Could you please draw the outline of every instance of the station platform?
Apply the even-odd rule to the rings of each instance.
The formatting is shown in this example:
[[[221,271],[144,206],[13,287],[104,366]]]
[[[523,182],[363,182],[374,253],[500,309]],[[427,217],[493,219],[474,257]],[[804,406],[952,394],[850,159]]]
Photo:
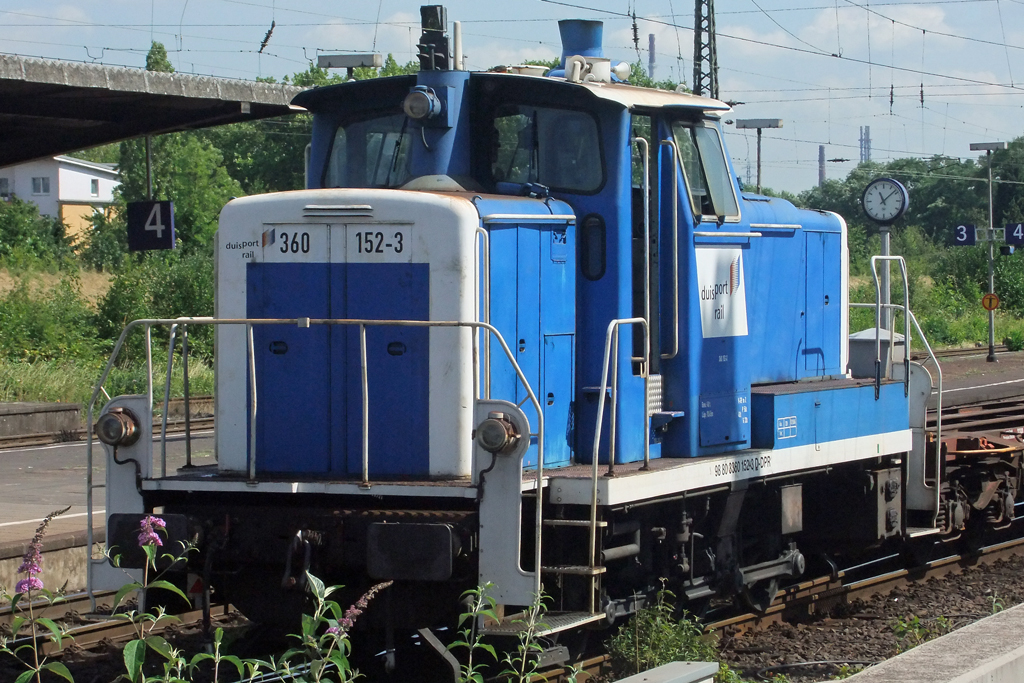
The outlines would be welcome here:
[[[43,518],[53,511],[71,506],[67,512],[51,521],[43,539],[43,581],[47,588],[57,588],[67,582],[68,591],[84,589],[87,533],[85,502],[86,445],[83,441],[0,451],[0,584],[12,591],[18,578],[17,569],[32,537]],[[195,465],[213,465],[213,431],[205,431],[192,434],[192,460]],[[169,471],[185,464],[184,434],[168,436],[167,445]],[[93,542],[101,544],[105,541],[104,490],[98,489],[96,495]],[[94,481],[101,484],[105,477],[101,444],[95,444]]]
[[[1024,352],[1005,352],[996,354],[997,362],[987,362],[987,347],[978,349],[976,355],[960,356],[940,361],[943,373],[943,407],[947,407],[1024,396]],[[932,374],[933,386],[937,381],[934,364],[929,361],[925,366]],[[935,409],[936,393],[934,392],[928,408]]]
[[[1018,683],[1024,680],[1024,605],[1020,605],[980,620],[946,635],[918,646],[895,657],[873,666],[846,679],[852,683]]]

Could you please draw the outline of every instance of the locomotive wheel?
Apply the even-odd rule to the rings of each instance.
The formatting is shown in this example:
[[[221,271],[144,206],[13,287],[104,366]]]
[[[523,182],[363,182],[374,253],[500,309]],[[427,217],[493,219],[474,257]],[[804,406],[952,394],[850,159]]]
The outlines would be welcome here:
[[[764,612],[770,607],[778,593],[779,589],[779,578],[775,578],[765,581],[761,581],[749,586],[743,586],[740,592],[740,596],[743,602],[753,610],[760,613]]]

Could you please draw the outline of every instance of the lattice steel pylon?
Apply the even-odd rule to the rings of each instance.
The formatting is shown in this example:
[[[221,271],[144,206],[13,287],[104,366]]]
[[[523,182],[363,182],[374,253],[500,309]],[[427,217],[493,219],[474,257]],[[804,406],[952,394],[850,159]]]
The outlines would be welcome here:
[[[714,9],[714,0],[695,0],[694,39],[693,78],[693,94],[719,98],[718,69]]]

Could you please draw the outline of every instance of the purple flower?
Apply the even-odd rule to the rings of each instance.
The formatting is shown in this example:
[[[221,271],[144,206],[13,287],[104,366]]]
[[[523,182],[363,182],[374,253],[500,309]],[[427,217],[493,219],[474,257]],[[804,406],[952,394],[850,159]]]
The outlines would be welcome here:
[[[26,573],[32,575],[41,573],[41,568],[37,560],[25,559],[18,569],[18,573]]]
[[[140,520],[140,532],[138,538],[138,543],[140,547],[149,545],[162,546],[162,542],[156,531],[158,529],[162,529],[166,527],[166,523],[163,519],[150,515],[148,515]]]
[[[30,577],[18,581],[15,589],[16,593],[22,593],[27,592],[30,590],[39,590],[43,588],[43,582],[38,578],[34,576],[28,576]]]
[[[42,540],[49,522],[55,517],[67,512],[70,506],[61,510],[52,512],[43,519],[25,553],[21,564],[18,569],[18,574],[27,574],[27,577],[18,581],[15,588],[16,593],[23,593],[32,590],[40,590],[44,587],[42,582],[36,575],[41,573],[42,549]]]
[[[394,582],[388,581],[374,586],[356,601],[357,602],[346,610],[343,617],[338,623],[338,627],[332,627],[327,630],[327,633],[344,636],[352,629],[357,618],[366,608],[370,600],[380,591],[390,586]]]

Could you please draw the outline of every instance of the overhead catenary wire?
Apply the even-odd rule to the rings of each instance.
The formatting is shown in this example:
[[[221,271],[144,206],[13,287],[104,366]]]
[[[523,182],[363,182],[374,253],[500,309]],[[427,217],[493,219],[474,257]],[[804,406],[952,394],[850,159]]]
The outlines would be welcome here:
[[[1012,85],[1013,81],[1012,66],[1010,62],[1009,51],[1009,45],[1007,44],[1006,37],[1005,28],[1002,15],[1001,5],[999,0],[996,0],[996,5],[1001,31],[1008,70],[1008,74]]]
[[[942,78],[946,78],[956,80],[962,80],[966,82],[976,82],[980,84],[1018,89],[1013,82],[1009,87],[1004,84],[994,83],[955,76],[951,74],[931,73],[926,75],[931,75]],[[782,49],[802,51],[802,49],[789,46],[771,44],[766,41],[760,41],[721,33],[720,31],[719,36],[721,37],[739,40],[744,40],[758,44],[763,44]],[[324,13],[312,12],[305,10],[293,10],[289,9],[287,11],[316,16],[321,16],[339,19],[350,22],[354,25],[366,23],[346,17],[341,17]],[[677,29],[680,28],[691,30],[689,27],[681,26],[675,21],[663,22],[654,17],[637,17],[641,19],[671,26]],[[248,2],[244,0],[223,0],[221,1],[248,6],[261,7],[272,7],[272,5],[268,5],[256,2]],[[568,3],[554,3],[568,6],[572,6],[591,11],[596,11],[615,16],[623,16],[622,13],[607,11],[609,10],[595,10],[592,8],[582,7]],[[872,60],[859,60],[855,58],[851,58],[846,55],[833,54],[834,57],[867,64],[869,68],[876,65]],[[513,20],[502,20],[498,19],[478,20],[468,19],[463,22],[468,23],[490,21],[496,22]],[[919,70],[892,66],[895,70],[917,72]],[[944,34],[949,36],[972,40],[978,40],[972,38],[961,36],[954,34]],[[855,6],[866,8],[866,5],[861,5],[850,0],[844,0]],[[821,50],[812,50],[810,54],[826,54]],[[882,5],[891,4],[915,4],[913,3],[881,3]],[[90,22],[77,22],[81,25],[90,25]],[[495,36],[496,38],[507,39],[507,36]],[[392,22],[401,24],[404,26],[408,24],[405,22]],[[1009,46],[1015,49],[1024,49],[1017,46]],[[935,4],[935,2],[930,3],[915,3],[918,4]],[[981,41],[983,42],[994,43],[994,41]],[[953,4],[952,2],[938,4]],[[772,14],[777,10],[771,10]],[[794,9],[804,9],[802,8],[791,8]],[[958,4],[961,0],[956,0]],[[993,0],[983,0],[991,2]],[[964,3],[968,0],[962,0]],[[877,2],[875,6],[879,6]],[[518,19],[515,21],[522,21]]]
[[[825,53],[827,52],[805,41],[786,28],[767,12],[754,0],[750,0],[761,13],[788,35],[807,46],[820,53]]]
[[[717,31],[716,35],[719,40],[723,38],[788,51],[829,58],[839,59],[853,63],[868,64],[868,60],[854,57],[794,46],[774,43],[767,41]],[[923,72],[918,69],[896,65],[892,63],[888,65],[891,71],[896,71],[929,76],[956,81],[1003,88],[1020,91],[1024,91],[1024,87],[948,74],[933,72]],[[611,15],[624,16],[618,11],[597,9],[558,0],[540,0],[541,2],[584,10],[595,11]],[[668,26],[674,25],[670,22],[647,17],[637,17],[645,21]],[[692,27],[683,25],[679,28],[693,31]]]

